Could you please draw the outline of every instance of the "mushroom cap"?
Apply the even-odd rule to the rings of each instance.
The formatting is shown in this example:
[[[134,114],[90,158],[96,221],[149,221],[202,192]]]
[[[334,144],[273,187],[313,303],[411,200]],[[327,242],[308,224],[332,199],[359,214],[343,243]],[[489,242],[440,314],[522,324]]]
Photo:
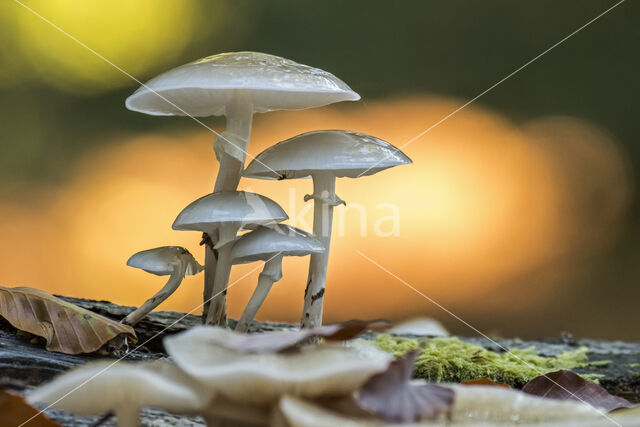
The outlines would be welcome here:
[[[425,419],[411,424],[411,426],[462,425],[502,426],[520,424],[529,426],[540,425],[561,427],[583,427],[587,425],[605,426],[611,423],[603,418],[601,412],[597,409],[579,401],[551,399],[528,395],[520,391],[492,386],[468,386],[453,384],[440,384],[454,390],[455,396],[453,407],[441,414],[437,420]],[[339,412],[339,407],[324,406],[319,402],[304,400],[294,396],[284,396],[279,402],[277,408],[278,414],[287,426],[321,427],[334,425],[354,427],[407,426],[406,423],[387,422],[365,413],[358,414],[357,410]],[[416,384],[425,384],[425,381],[416,381]],[[624,414],[622,410],[613,414]]]
[[[387,331],[388,334],[397,335],[434,336],[449,336],[450,334],[438,320],[428,317],[420,316],[395,325]]]
[[[247,177],[265,179],[281,179],[304,178],[317,173],[330,173],[338,177],[349,177],[353,178],[363,175],[371,175],[388,168],[413,162],[398,149],[387,142],[369,135],[343,130],[324,130],[304,133],[278,143],[262,152],[248,166],[242,174]]]
[[[300,109],[323,106],[336,102],[351,100],[359,100],[360,96],[342,81],[328,72],[273,55],[255,52],[234,52],[219,54],[203,58],[167,71],[152,79],[127,98],[125,104],[128,109],[152,115],[188,115],[201,117],[226,114],[226,106],[230,101],[235,92],[241,91],[244,99],[252,104],[254,112],[264,112],[283,109]]]
[[[142,362],[102,361],[87,364],[62,374],[50,382],[38,387],[28,394],[28,401],[32,403],[44,403],[75,414],[84,415],[98,414],[123,408],[131,408],[136,409],[147,406],[157,407],[176,412],[187,411],[196,411],[207,406],[214,395],[211,391],[203,388],[173,364],[165,361]]]
[[[176,262],[181,261],[186,263],[185,275],[192,275],[197,274],[204,269],[195,259],[187,249],[179,246],[163,246],[138,252],[130,257],[127,262],[128,266],[141,269],[145,271],[159,276],[172,274],[175,268]]]
[[[277,203],[266,197],[255,193],[240,191],[229,191],[208,194],[194,201],[182,210],[172,225],[173,230],[191,230],[209,233],[214,229],[226,223],[238,223],[242,226],[251,225],[261,225],[275,223],[288,219],[287,215]]]
[[[278,224],[277,225],[266,227],[261,226],[255,230],[241,236],[236,242],[232,250],[232,259],[234,264],[242,264],[262,260],[267,260],[271,258],[276,254],[280,254],[284,256],[304,256],[314,253],[322,253],[325,249],[322,243],[310,233],[290,225]]]
[[[164,338],[165,349],[179,367],[205,387],[233,401],[259,404],[272,403],[285,394],[309,397],[348,395],[361,386],[371,375],[385,370],[393,357],[389,354],[370,344],[356,341],[348,343],[326,343],[304,346],[297,351],[281,353],[257,353],[243,354],[220,345],[236,332],[217,327],[197,326],[181,333]]]

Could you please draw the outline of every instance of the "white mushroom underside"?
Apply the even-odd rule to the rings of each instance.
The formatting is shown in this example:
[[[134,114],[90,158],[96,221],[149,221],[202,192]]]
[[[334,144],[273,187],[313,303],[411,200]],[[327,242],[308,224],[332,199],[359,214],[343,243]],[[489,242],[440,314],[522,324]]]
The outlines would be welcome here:
[[[439,425],[456,426],[505,426],[509,425],[530,426],[552,426],[577,427],[586,425],[601,426],[614,425],[596,409],[586,404],[574,401],[563,401],[532,396],[517,391],[494,386],[471,386],[447,385],[455,390],[456,394],[453,407],[443,412],[437,421],[427,420],[411,424],[399,424],[380,421],[372,416],[348,416],[312,402],[289,396],[283,398],[279,404],[279,411],[289,427],[319,427],[342,426],[346,427],[365,426],[435,426]]]
[[[231,101],[233,94],[240,89],[232,86],[225,88],[213,87],[209,88],[203,86],[155,89],[153,91],[144,89],[131,96],[127,103],[127,109],[143,112],[150,115],[163,116],[191,116],[202,117],[226,115],[226,105]],[[346,92],[329,92],[294,90],[273,90],[273,88],[243,89],[246,101],[251,104],[255,113],[262,113],[277,110],[293,110],[319,107],[342,101],[360,99]]]
[[[164,342],[166,350],[179,367],[207,387],[233,400],[262,404],[276,401],[282,394],[288,394],[309,397],[332,395],[345,395],[355,390],[372,375],[385,369],[392,358],[390,355],[368,344],[356,342],[349,345],[337,344],[322,344],[318,346],[303,347],[298,351],[274,354],[241,354],[218,345],[214,342],[230,332],[215,328],[199,327],[179,335],[166,338]]]

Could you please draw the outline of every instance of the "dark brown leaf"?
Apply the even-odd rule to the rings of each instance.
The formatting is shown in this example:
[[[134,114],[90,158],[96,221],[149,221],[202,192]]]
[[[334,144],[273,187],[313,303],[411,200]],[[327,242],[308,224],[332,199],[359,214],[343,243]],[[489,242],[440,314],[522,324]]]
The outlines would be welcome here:
[[[610,411],[619,408],[632,406],[630,402],[623,398],[609,394],[604,388],[597,384],[586,380],[574,372],[566,370],[560,370],[555,372],[550,373],[536,377],[526,383],[522,390],[523,392],[534,395],[544,397],[563,400],[575,400],[588,403],[595,407]]]
[[[131,327],[112,320],[55,297],[41,290],[25,287],[8,288],[0,286],[0,315],[16,328],[44,338],[47,342],[46,349],[69,354],[90,353],[96,351],[106,343],[117,336],[125,334],[135,340],[135,332]]]
[[[511,389],[510,385],[499,383],[497,383],[488,378],[481,378],[479,379],[475,379],[471,380],[463,381],[460,383],[461,385],[472,386],[478,386],[476,385],[485,386],[497,386],[506,388]]]
[[[362,386],[357,395],[356,401],[360,407],[387,421],[400,422],[414,422],[426,417],[435,418],[438,414],[452,405],[454,401],[454,390],[434,384],[413,385],[411,381],[415,360],[420,350],[413,350],[392,362],[386,371],[373,376]]]
[[[321,338],[331,341],[342,341],[351,339],[359,335],[369,329],[381,329],[389,326],[389,322],[385,320],[361,321],[363,320],[351,320],[346,322],[322,326],[316,328],[291,331],[274,332],[255,334],[238,334],[230,337],[219,344],[226,348],[241,353],[255,353],[282,352],[294,348],[299,344],[309,339],[316,338]]]
[[[39,410],[26,402],[21,396],[1,390],[0,391],[0,426],[7,427],[15,427],[24,424],[29,427],[59,427],[61,425],[47,418],[44,414],[39,414]]]

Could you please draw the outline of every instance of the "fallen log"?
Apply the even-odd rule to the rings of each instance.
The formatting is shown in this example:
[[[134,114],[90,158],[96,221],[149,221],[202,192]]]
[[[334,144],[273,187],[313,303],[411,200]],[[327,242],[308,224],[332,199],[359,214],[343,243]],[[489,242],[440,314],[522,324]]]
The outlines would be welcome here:
[[[495,352],[502,352],[506,349],[520,349],[534,347],[541,356],[551,357],[583,346],[588,348],[588,362],[600,362],[576,369],[580,374],[596,374],[601,385],[613,394],[621,396],[633,402],[640,402],[640,343],[583,339],[554,338],[530,341],[517,339],[499,339],[491,340],[475,337],[459,337],[465,341]],[[47,351],[40,340],[17,330],[0,318],[0,387],[21,393],[51,379],[56,375],[81,364],[108,356],[98,354],[82,355],[69,355]],[[152,313],[135,326],[139,341],[121,360],[145,360],[166,357],[161,342],[165,336],[180,332],[201,323],[200,316],[175,312],[166,311]],[[142,425],[175,425],[198,426],[205,425],[203,419],[182,417],[159,410],[147,409],[142,412]],[[123,318],[135,308],[120,306],[109,302],[63,297],[67,301],[116,320]],[[101,417],[77,417],[50,409],[45,412],[63,425],[89,426]],[[260,322],[253,325],[255,330],[263,331],[289,329],[294,326],[281,323]],[[368,334],[364,338],[373,338],[375,334]]]

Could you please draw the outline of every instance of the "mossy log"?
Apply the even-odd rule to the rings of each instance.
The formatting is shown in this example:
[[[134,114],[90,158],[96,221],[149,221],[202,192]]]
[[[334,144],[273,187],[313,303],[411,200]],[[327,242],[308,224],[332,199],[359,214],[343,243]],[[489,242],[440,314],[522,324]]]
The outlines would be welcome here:
[[[493,342],[483,338],[459,338],[463,341],[497,353],[503,353],[505,349],[525,349],[533,347],[540,356],[553,357],[585,347],[588,365],[574,369],[579,373],[592,375],[610,392],[634,402],[640,402],[640,343],[563,338],[528,341],[517,339],[497,339]],[[99,358],[110,357],[103,354],[80,355],[76,356],[46,351],[40,339],[18,332],[6,322],[0,319],[0,387],[19,392],[23,392],[48,380],[70,368]],[[200,316],[165,311],[152,313],[135,326],[139,341],[125,359],[130,360],[141,360],[165,357],[162,345],[162,338],[200,324]],[[142,414],[142,425],[177,425],[196,426],[205,425],[202,419],[181,417],[158,410],[145,410]],[[116,320],[122,319],[135,308],[122,306],[105,301],[96,301],[64,297],[68,301]],[[89,426],[99,418],[77,417],[57,411],[48,410],[47,414],[64,425]],[[289,329],[293,327],[287,324],[262,322],[253,324],[253,329],[261,331]],[[377,338],[373,333],[364,338],[372,339]]]

